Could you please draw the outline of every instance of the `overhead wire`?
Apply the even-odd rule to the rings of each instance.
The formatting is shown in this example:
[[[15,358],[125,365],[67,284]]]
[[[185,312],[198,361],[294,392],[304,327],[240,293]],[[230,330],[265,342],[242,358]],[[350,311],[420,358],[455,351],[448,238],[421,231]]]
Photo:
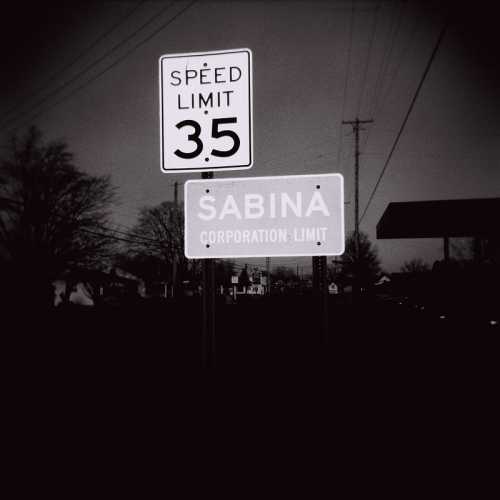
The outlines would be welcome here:
[[[320,141],[309,145],[305,148],[299,149],[301,150],[289,151],[287,149],[286,154],[289,155],[297,155],[305,153],[311,149],[317,148],[325,144],[331,144],[331,138],[327,138]],[[266,157],[263,161],[263,165],[265,166],[272,162],[281,159],[283,162],[288,160],[284,158],[284,154],[279,154],[281,155],[277,155],[270,157]]]
[[[399,61],[397,64],[396,69],[391,78],[385,97],[379,102],[380,94],[374,102],[373,110],[370,116],[375,118],[379,116],[379,112],[382,110],[387,99],[390,94],[400,68],[402,64],[406,59],[408,53],[412,45],[413,39],[418,29],[419,22],[423,15],[415,17],[415,21],[407,43],[402,50],[400,54]],[[367,133],[362,140],[363,144],[360,147],[360,154],[366,154],[366,148],[369,142],[370,136],[375,126],[369,128]],[[385,80],[389,65],[390,56],[387,60],[387,66],[382,78],[382,82]],[[399,28],[401,21],[401,15],[400,18],[396,32],[399,32]],[[393,46],[396,38],[394,35],[393,37],[391,46]],[[381,84],[380,91],[381,93],[383,89]],[[392,50],[390,52],[392,55]]]
[[[373,16],[371,33],[367,55],[366,62],[364,69],[360,91],[358,99],[357,112],[357,116],[359,116],[365,92],[366,84],[366,80],[371,59],[371,55],[373,48],[375,37],[377,30],[382,2],[378,2],[377,6],[373,12]],[[355,187],[349,182],[344,184],[349,184],[350,187],[348,191],[349,195],[347,198],[351,198],[350,194],[353,194]],[[346,158],[351,158],[353,154],[352,150],[347,154]],[[342,112],[342,119],[340,124],[340,128],[342,126],[342,122],[344,119],[344,109]]]
[[[351,56],[353,39],[353,33],[356,4],[353,0],[352,2],[351,15],[349,27],[349,44],[347,54],[346,69],[346,73],[344,82],[343,99],[341,115],[341,120],[340,120],[338,136],[339,138],[339,143],[337,157],[337,164],[340,171],[340,164],[342,149],[343,142],[342,129],[342,122],[344,119],[345,108],[347,92],[348,80],[349,82]]]
[[[404,1],[399,4],[398,16],[396,15],[396,11],[389,31],[388,42],[385,50],[383,59],[375,87],[375,92],[373,101],[374,105],[371,114],[373,117],[378,107],[379,93],[382,93],[384,82],[391,58],[395,43],[396,38],[402,24],[403,10]],[[395,23],[397,18],[397,24]]]
[[[402,50],[395,70],[390,81],[387,92],[381,102],[379,99],[384,87],[383,82],[385,81],[396,39],[402,24],[403,3],[400,4],[399,17],[397,25],[393,25],[391,46],[388,52],[386,50],[386,60],[385,69],[379,73],[380,81],[379,93],[374,100],[373,110],[370,115],[376,118],[383,107],[391,91],[398,72],[412,45],[413,39],[416,33],[419,22],[422,16],[416,17],[415,15],[415,22],[407,43]],[[374,125],[368,129],[367,133],[362,140],[364,142],[360,147],[360,154],[364,154],[374,127]]]
[[[346,72],[344,82],[343,98],[341,114],[341,120],[339,120],[338,139],[339,143],[337,153],[337,166],[338,170],[344,173],[344,190],[346,190],[345,186],[351,184],[347,182],[347,176],[342,167],[344,158],[342,157],[343,141],[344,137],[342,123],[344,119],[347,96],[347,91],[350,73],[351,60],[353,40],[354,23],[356,8],[356,2],[353,0],[351,4],[351,13],[349,27],[349,43],[347,52],[346,67]]]
[[[369,45],[367,56],[367,60],[365,66],[361,86],[361,90],[358,101],[357,112],[357,116],[359,116],[361,110],[361,106],[365,92],[366,82],[369,66],[370,66],[371,54],[379,20],[379,16],[381,3],[379,1],[373,14],[373,18],[371,35]]]
[[[385,70],[388,58],[389,49],[389,45],[391,41],[391,34],[393,33],[396,22],[397,15],[396,12],[396,7],[395,7],[392,15],[386,39],[383,50],[383,55],[379,65],[379,70],[375,84],[375,88],[372,101],[374,104],[377,100],[377,97],[379,92],[379,88],[381,84],[382,76]],[[372,116],[373,114],[373,108],[375,107],[374,105],[369,115]],[[401,9],[401,5],[399,8]]]
[[[133,230],[131,228],[127,228],[130,230],[126,232],[115,229],[109,229],[113,232],[120,235],[125,236],[131,241],[129,242],[138,243],[148,242],[151,243],[161,246],[161,244],[158,240],[135,234],[132,233]]]
[[[91,230],[84,228],[80,228],[80,231],[86,233],[101,237],[107,239],[111,239],[128,243],[132,243],[137,244],[137,242],[129,238],[125,238],[108,233],[100,232]],[[156,246],[160,246],[156,243],[155,244]]]
[[[71,78],[56,88],[46,95],[27,111],[21,113],[16,117],[7,121],[6,123],[16,122],[20,118],[30,113],[35,109],[39,108],[54,96],[76,81],[82,76],[89,72],[93,68],[125,44],[146,27],[157,19],[157,17],[170,9],[174,2],[172,2],[162,7],[156,14],[151,17],[141,26],[112,47],[112,48],[84,68]]]
[[[403,62],[406,60],[408,53],[413,44],[413,38],[418,30],[419,22],[423,15],[417,17],[414,24],[407,43],[402,50],[395,71],[391,77],[385,97],[379,102],[377,100],[374,104],[374,109],[371,116],[376,117],[383,108],[391,91]],[[370,135],[374,127],[370,127],[366,135],[365,135],[363,143],[360,148],[361,154],[366,154],[365,150],[368,144],[370,137]],[[380,91],[382,91],[381,87]]]
[[[52,109],[68,99],[78,92],[92,83],[124,60],[139,48],[150,40],[159,33],[165,29],[173,22],[192,7],[198,0],[194,0],[184,7],[149,35],[134,46],[111,64],[76,88],[71,92],[55,102],[52,105],[31,117],[28,121],[34,120]],[[176,2],[172,2],[169,6],[173,5]],[[21,124],[27,123],[26,121]]]
[[[395,150],[413,109],[416,101],[438,51],[439,48],[444,37],[449,24],[447,21],[441,30],[435,45],[427,63],[424,71],[410,104],[406,114],[387,158],[379,175],[376,183],[371,193],[362,215],[361,214],[360,222],[363,220],[386,171]]]
[[[386,102],[388,97],[391,93],[394,84],[397,79],[400,70],[403,64],[407,59],[407,55],[413,44],[413,40],[417,32],[424,14],[422,12],[419,16],[415,16],[415,21],[412,28],[410,35],[409,35],[407,44],[402,48],[398,62],[396,67],[390,78],[389,82],[387,86],[387,90],[383,96],[381,101],[377,103],[376,113],[383,107]],[[381,87],[381,94],[383,89]]]
[[[63,74],[77,63],[81,59],[86,55],[104,39],[107,37],[116,29],[126,21],[144,4],[146,0],[141,0],[135,4],[130,10],[115,23],[103,33],[96,38],[93,42],[84,49],[70,62],[52,74],[45,80],[43,84],[34,90],[28,100],[24,99],[18,102],[4,113],[4,116],[7,116],[6,120],[0,123],[0,127],[3,127],[5,123],[9,123],[10,118],[7,118],[11,113],[26,106],[26,102],[31,100],[35,96],[45,89],[46,86],[59,76]]]

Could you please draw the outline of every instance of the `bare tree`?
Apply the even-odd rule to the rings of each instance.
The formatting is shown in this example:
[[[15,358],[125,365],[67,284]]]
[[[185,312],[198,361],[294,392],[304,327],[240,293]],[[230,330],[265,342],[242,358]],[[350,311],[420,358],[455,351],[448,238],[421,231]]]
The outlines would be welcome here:
[[[247,265],[245,265],[245,266],[241,271],[239,275],[238,284],[242,287],[245,293],[246,294],[251,282],[250,283],[250,278],[248,272]]]
[[[230,286],[231,284],[231,278],[235,273],[235,266],[233,261],[229,260],[216,260],[215,265],[215,281],[217,285]]]
[[[200,273],[199,261],[186,258],[184,254],[184,217],[183,210],[172,202],[166,201],[154,207],[145,207],[140,211],[138,223],[132,229],[129,234],[131,241],[128,245],[128,255],[135,259],[143,260],[151,257],[156,260],[165,273],[163,277],[177,286],[180,281],[186,279],[195,280]]]
[[[346,242],[345,251],[341,258],[341,271],[339,276],[342,284],[351,284],[357,278],[361,287],[367,288],[374,284],[380,275],[381,269],[376,247],[372,246],[367,233],[360,232],[359,238],[360,242],[359,247],[359,257],[356,256],[356,249],[354,232],[351,232],[347,238]]]
[[[294,281],[298,281],[298,277],[295,271],[292,267],[284,266],[277,266],[272,273],[273,279],[275,281],[281,281],[285,284]]]
[[[419,258],[415,258],[409,261],[405,261],[401,268],[401,272],[405,273],[414,274],[429,271],[429,266]]]
[[[111,205],[116,195],[109,177],[91,176],[77,169],[73,164],[73,156],[63,141],[54,141],[43,145],[40,131],[33,126],[23,138],[12,137],[7,147],[8,155],[0,163],[0,255],[9,265],[12,282],[22,284],[14,290],[18,297],[24,297],[29,293],[31,302],[47,305],[53,301],[52,281],[61,273],[75,267],[86,267],[99,265],[111,252],[112,241],[106,228]]]

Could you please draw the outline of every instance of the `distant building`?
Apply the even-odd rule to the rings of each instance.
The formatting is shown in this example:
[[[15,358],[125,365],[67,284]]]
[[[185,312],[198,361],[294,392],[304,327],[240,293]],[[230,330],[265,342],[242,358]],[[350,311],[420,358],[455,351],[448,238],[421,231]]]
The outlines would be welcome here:
[[[106,271],[81,269],[68,272],[53,282],[54,290],[54,305],[57,306],[66,303],[85,306],[93,306],[97,304],[111,299],[118,303],[123,300],[141,297],[145,297],[146,290],[144,281],[128,272],[118,268],[111,268]]]
[[[247,288],[247,294],[252,295],[264,295],[265,293],[265,286],[259,283],[260,284],[253,284]]]
[[[391,281],[391,278],[386,274],[382,274],[382,275],[375,284],[375,286],[383,285],[383,284],[392,282]]]

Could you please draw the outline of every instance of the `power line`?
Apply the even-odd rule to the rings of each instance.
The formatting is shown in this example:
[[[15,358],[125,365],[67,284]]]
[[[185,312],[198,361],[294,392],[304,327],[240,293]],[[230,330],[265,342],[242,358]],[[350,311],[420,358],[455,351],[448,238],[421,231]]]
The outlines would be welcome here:
[[[448,26],[448,22],[446,22],[440,33],[420,81],[402,124],[382,170],[372,191],[368,200],[367,204],[361,217],[360,222],[362,221],[372,201],[378,187],[384,175],[404,129],[418,96],[439,48]]]
[[[158,205],[148,205],[146,202],[135,205],[131,205],[123,206],[121,204],[119,208],[111,208],[113,215],[117,215],[122,216],[128,218],[132,217],[137,218],[140,216],[142,210],[144,209],[148,210],[157,206]],[[168,203],[173,203],[173,201],[167,200]]]
[[[134,234],[131,234],[131,232],[125,232],[115,229],[111,229],[113,232],[127,237],[130,241],[130,242],[137,243],[141,243],[147,242],[152,243],[156,245],[161,246],[161,243],[157,240],[143,236]],[[133,231],[130,228],[129,231]]]
[[[127,233],[133,230],[133,228],[131,228],[123,224],[118,223],[114,222],[116,223],[113,223],[113,226],[119,227],[126,231]]]
[[[115,217],[116,215],[128,218],[132,217],[136,217],[138,216],[139,208],[134,209],[130,209],[120,210],[112,209],[112,213]]]
[[[397,33],[398,33],[402,23],[403,9],[403,2],[401,2],[399,6],[399,14],[396,16],[396,11],[389,32],[388,43],[390,40],[390,45],[387,46],[381,66],[379,75],[375,86],[374,105],[374,109],[372,113],[373,116],[378,108],[378,103],[383,87],[383,83],[386,76],[390,61],[393,51]],[[397,25],[396,23],[396,19],[397,17]]]
[[[377,108],[375,114],[383,106],[391,92],[393,86],[396,80],[400,70],[403,62],[407,60],[407,55],[409,51],[412,46],[413,39],[417,32],[418,31],[419,23],[424,14],[422,13],[418,18],[417,16],[414,24],[406,46],[402,49],[401,54],[399,60],[390,80],[388,85],[387,90],[380,103],[377,102]],[[381,87],[380,92],[381,95],[383,90]],[[379,99],[381,96],[379,94]]]
[[[340,168],[341,152],[343,143],[342,130],[342,121],[344,118],[345,107],[347,91],[347,87],[349,78],[350,68],[351,53],[352,49],[353,33],[354,18],[356,6],[355,2],[353,0],[352,4],[350,24],[349,33],[349,43],[347,59],[346,66],[346,75],[344,83],[343,102],[342,106],[341,119],[339,126],[338,136],[339,138],[339,145],[337,157],[337,163],[339,170]]]
[[[371,53],[378,23],[380,10],[380,2],[379,2],[374,12],[372,26],[372,31],[370,39],[369,48],[367,56],[367,62],[366,62],[363,76],[362,81],[361,90],[358,102],[357,115],[359,116],[362,103],[365,91],[367,73],[370,65],[370,61]]]
[[[174,21],[193,6],[198,0],[194,0],[185,7],[145,38],[134,46],[121,57],[119,58],[113,63],[100,72],[98,73],[68,94],[60,99],[44,110],[31,117],[28,121],[34,120],[68,99],[81,90],[99,78],[124,60],[137,49],[149,41],[155,36],[170,25]],[[173,3],[169,5],[169,7],[174,4]],[[27,123],[26,120],[23,124]]]
[[[331,144],[331,140],[332,139],[329,138],[310,144],[306,147],[299,150],[291,151],[286,151],[286,155],[297,155],[304,154],[311,149],[316,149],[321,146],[325,144]],[[282,154],[264,158],[264,165],[268,165],[269,163],[280,159],[284,162],[290,161],[285,158],[283,154]]]
[[[376,83],[372,116],[377,117],[379,112],[391,91],[396,76],[403,59],[411,46],[411,42],[415,33],[418,20],[416,22],[408,43],[402,54],[399,64],[392,78],[386,94],[383,100],[379,104],[379,101],[384,85],[383,85],[389,66],[394,47],[395,41],[402,25],[403,7],[403,2],[401,2],[399,8],[396,25],[396,16],[395,15],[389,31],[389,36],[388,40],[391,39],[390,46],[386,48],[381,67]],[[368,143],[372,131],[374,127],[370,127],[364,139],[364,143],[360,150],[360,151],[365,149]],[[349,154],[349,158],[352,158],[353,150]]]
[[[373,12],[372,30],[369,45],[368,53],[362,80],[361,89],[358,101],[357,112],[358,116],[360,110],[364,95],[365,91],[367,74],[369,69],[370,63],[371,54],[379,20],[379,16],[380,12],[381,2],[378,2],[376,9]],[[340,128],[344,122],[344,106],[342,112],[342,119],[340,124]],[[338,164],[340,161],[340,154],[341,148],[339,148]],[[345,91],[347,87],[347,78],[345,84]],[[356,187],[354,187],[354,191],[356,192]],[[355,178],[355,184],[357,182]]]
[[[126,238],[124,238],[107,233],[102,233],[83,228],[80,228],[79,231],[101,237],[111,239],[128,243],[138,243]]]
[[[140,27],[116,44],[96,60],[91,63],[78,73],[38,101],[30,110],[21,113],[16,117],[9,119],[4,123],[8,124],[17,121],[20,117],[25,116],[33,111],[33,108],[39,108],[52,97],[60,92],[77,80],[82,76],[109,56],[127,42],[132,39],[135,35],[157,19],[157,16],[170,9],[174,2],[171,3],[163,7],[153,16]]]
[[[160,250],[165,248],[162,242],[151,238],[145,237],[138,235],[132,235],[116,229],[108,229],[113,233],[115,233],[122,236],[117,236],[114,234],[106,233],[102,233],[90,230],[83,228],[79,229],[84,232],[105,238],[108,238],[124,242],[131,244],[142,245],[153,247]]]
[[[41,86],[34,90],[30,98],[32,98],[44,90],[45,87],[57,77],[75,65],[78,61],[92,50],[100,41],[104,39],[117,28],[127,20],[144,4],[146,0],[141,0],[119,20],[112,26],[103,33],[81,52],[68,64],[64,66],[47,78]],[[18,102],[5,113],[7,119],[0,126],[10,122],[12,120],[8,116],[17,109],[25,107],[26,103],[26,99],[21,102]]]
[[[97,236],[114,239],[120,241],[128,243],[141,244],[149,243],[153,244],[157,247],[163,248],[163,245],[157,240],[150,238],[138,235],[132,235],[128,233],[115,229],[108,228],[108,230],[126,237],[127,238],[118,237],[108,233],[97,232],[86,228],[79,228],[76,230]],[[17,205],[21,205],[23,203],[18,201],[1,197],[0,202],[3,202]],[[59,219],[65,219],[61,216],[58,216]],[[120,226],[124,227],[130,230],[130,229],[123,225]]]
[[[388,31],[387,37],[382,50],[383,54],[381,61],[379,65],[379,70],[376,82],[375,83],[375,88],[372,100],[376,102],[379,91],[379,87],[385,70],[389,52],[389,45],[396,21],[396,8],[395,6],[393,14],[391,17],[391,22]],[[370,113],[372,116],[373,112],[373,108]]]
[[[132,243],[140,244],[144,244],[146,242],[152,243],[162,248],[163,248],[163,244],[159,240],[147,237],[148,236],[143,236],[133,233],[133,228],[129,228],[123,225],[119,225],[124,228],[128,231],[126,232],[115,229],[109,229],[115,233],[120,234],[127,237]],[[169,238],[172,238],[171,231],[165,228],[165,229],[168,234]]]
[[[383,108],[384,104],[389,96],[403,62],[403,61],[407,60],[407,55],[412,45],[413,38],[418,30],[419,22],[422,17],[422,15],[416,19],[411,33],[409,37],[408,42],[402,50],[397,67],[393,74],[389,83],[387,91],[384,98],[379,103],[380,94],[374,103],[374,110],[372,114],[374,116],[378,116],[379,111]],[[363,153],[368,143],[371,133],[374,127],[370,127],[365,137],[363,146],[361,148]],[[388,64],[385,73],[382,80],[384,80],[388,69]],[[382,93],[383,88],[381,84],[380,89],[380,93]],[[393,38],[393,44],[395,39]]]

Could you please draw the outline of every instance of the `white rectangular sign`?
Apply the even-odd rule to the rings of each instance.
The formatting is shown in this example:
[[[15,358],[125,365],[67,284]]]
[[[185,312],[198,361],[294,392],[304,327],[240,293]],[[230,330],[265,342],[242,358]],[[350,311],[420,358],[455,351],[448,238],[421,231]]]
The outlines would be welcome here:
[[[252,55],[250,49],[236,49],[222,51],[164,55],[159,59],[160,87],[160,123],[161,167],[163,172],[189,172],[249,169],[253,164]]]
[[[195,180],[185,182],[185,255],[189,258],[225,258],[248,257],[340,255],[345,251],[343,178],[341,174],[319,174],[290,176]]]

